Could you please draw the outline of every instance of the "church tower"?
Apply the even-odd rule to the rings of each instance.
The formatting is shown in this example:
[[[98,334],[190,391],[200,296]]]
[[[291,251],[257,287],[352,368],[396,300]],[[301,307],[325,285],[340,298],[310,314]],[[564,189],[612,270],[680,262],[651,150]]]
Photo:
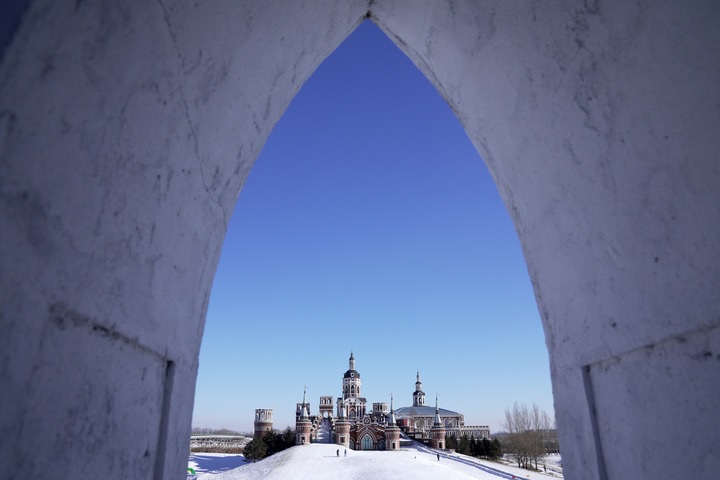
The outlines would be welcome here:
[[[361,381],[359,372],[355,368],[355,361],[352,351],[349,360],[349,369],[345,372],[343,380],[343,398],[359,397],[360,395]]]
[[[340,416],[342,408],[349,421],[353,424],[360,419],[366,414],[366,399],[361,396],[361,381],[359,372],[355,368],[355,360],[352,351],[349,360],[349,369],[344,373],[343,380],[342,397],[338,398],[337,405],[338,410],[337,414]]]
[[[310,443],[312,424],[309,419],[309,415],[306,406],[306,389],[304,389],[302,408],[299,416],[296,421],[296,445],[306,445]]]
[[[436,394],[436,404],[435,415],[432,428],[430,429],[431,437],[431,447],[438,449],[445,449],[445,443],[446,429],[444,424],[440,416],[439,411],[437,396]]]
[[[417,373],[417,379],[415,385],[415,390],[413,393],[413,406],[420,407],[425,405],[425,394],[422,390],[422,383],[420,380],[419,370]]]

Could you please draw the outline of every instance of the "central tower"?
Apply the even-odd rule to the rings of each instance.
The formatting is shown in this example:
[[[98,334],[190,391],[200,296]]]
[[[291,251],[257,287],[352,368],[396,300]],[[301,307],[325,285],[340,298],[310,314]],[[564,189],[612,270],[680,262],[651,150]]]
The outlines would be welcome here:
[[[361,382],[360,375],[355,369],[355,361],[352,351],[349,360],[349,369],[345,372],[343,380],[343,398],[359,397],[360,395]]]
[[[366,399],[361,396],[361,380],[359,372],[355,368],[355,360],[352,351],[349,358],[349,368],[344,374],[343,378],[342,397],[338,399],[337,403],[338,407],[337,412],[337,416],[346,416],[349,421],[353,423],[364,416],[366,412]]]

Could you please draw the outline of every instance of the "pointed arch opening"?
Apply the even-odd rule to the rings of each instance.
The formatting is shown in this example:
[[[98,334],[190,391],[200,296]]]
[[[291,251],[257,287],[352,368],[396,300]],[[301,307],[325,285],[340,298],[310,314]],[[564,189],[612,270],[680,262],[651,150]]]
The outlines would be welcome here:
[[[534,352],[536,360],[527,363],[539,369],[528,376],[545,390],[543,408],[552,409],[548,363],[541,324],[517,235],[485,164],[447,104],[406,56],[400,52],[372,22],[364,22],[313,74],[276,126],[242,192],[226,238],[251,254],[234,262],[245,269],[241,276],[226,267],[224,250],[213,288],[203,346],[214,340],[228,341],[228,326],[256,336],[251,326],[277,322],[273,334],[278,344],[298,342],[312,320],[314,331],[360,333],[373,331],[359,326],[368,318],[383,318],[386,323],[426,324],[429,331],[437,321],[458,330],[441,343],[450,345],[466,339],[462,329],[489,316],[504,320],[493,324],[500,338],[519,338],[532,329],[534,338],[522,341],[523,352]],[[487,337],[471,330],[469,344],[451,348],[453,363],[471,365],[479,360],[475,353],[480,346],[484,356],[504,355],[495,342],[483,343]],[[380,37],[393,54],[377,58],[378,69],[365,68],[354,40],[361,36]],[[216,295],[242,298],[236,305],[249,324],[217,326],[216,319],[230,303],[216,307]],[[485,389],[467,395],[468,405],[452,406],[465,413],[471,424],[499,423],[501,408],[494,420],[472,406],[470,398],[484,395]],[[305,93],[331,92],[371,70],[367,87],[324,100]],[[411,82],[386,76],[383,68],[396,63],[409,67],[417,78]],[[446,127],[428,126],[418,131],[424,117],[451,123],[453,132],[436,144],[429,141]],[[246,381],[264,386],[258,392],[274,391],[266,371],[248,371]],[[357,103],[382,105],[381,113],[366,118],[351,110]],[[328,63],[341,64],[347,73],[339,81],[322,78]],[[421,348],[429,348],[433,338],[420,328],[409,341]],[[197,396],[203,396],[204,368],[213,368],[212,361],[201,357]],[[505,298],[503,315],[488,314],[487,307],[496,299]],[[343,116],[353,125],[346,134],[333,129]],[[254,343],[246,347],[249,356],[263,355],[263,343]],[[377,309],[359,316],[361,305],[392,306],[384,311]],[[252,210],[271,203],[278,207],[272,214]],[[359,396],[360,388],[350,383],[343,393]],[[503,250],[511,246],[514,257],[508,266]],[[303,123],[315,126],[300,133],[291,129]],[[286,367],[299,377],[301,361]],[[312,111],[310,119],[301,119],[295,111]],[[467,394],[458,382],[454,387],[458,398]],[[388,273],[378,274],[393,261],[400,261]],[[382,97],[381,91],[394,88],[396,96]],[[492,252],[486,257],[455,252]],[[497,295],[501,284],[515,291]],[[311,320],[303,303],[313,303]],[[511,278],[522,277],[522,288],[512,283]],[[257,254],[261,249],[274,252],[266,258]],[[492,276],[480,279],[477,272],[493,272]],[[355,216],[355,224],[344,224],[341,220]],[[491,232],[504,234],[487,243]],[[455,318],[447,314],[450,308],[459,308]],[[355,419],[359,413],[352,407],[348,416]],[[483,224],[475,220],[489,210]],[[357,49],[348,55],[351,60],[342,56],[345,50]],[[389,284],[402,286],[398,294]],[[427,111],[423,106],[429,97],[431,105]],[[314,109],[307,108],[313,101],[320,102]],[[256,195],[260,191],[270,192],[264,198]],[[392,114],[404,110],[403,119]],[[273,397],[287,394],[277,389]],[[202,410],[196,402],[196,418]],[[345,355],[346,345],[337,346]],[[473,189],[484,193],[473,197]],[[284,421],[276,412],[276,423]],[[218,353],[224,348],[207,348]],[[318,260],[327,255],[327,264]],[[417,366],[413,359],[410,372]]]

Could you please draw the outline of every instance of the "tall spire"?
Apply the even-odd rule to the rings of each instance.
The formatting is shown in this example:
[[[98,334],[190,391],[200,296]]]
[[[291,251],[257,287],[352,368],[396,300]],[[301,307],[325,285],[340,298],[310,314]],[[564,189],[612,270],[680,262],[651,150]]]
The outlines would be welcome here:
[[[355,361],[352,350],[350,355],[349,362],[349,370],[355,370]]]
[[[391,401],[390,414],[388,418],[388,425],[391,426],[395,426],[396,424],[396,420],[394,412],[393,401],[393,396],[391,392]]]
[[[433,426],[441,426],[442,424],[442,420],[439,414],[438,399],[437,392],[436,395],[436,404],[435,415],[434,419]]]
[[[304,387],[303,401],[302,406],[301,415],[301,419],[307,419],[308,417],[308,412],[306,406],[306,387]]]

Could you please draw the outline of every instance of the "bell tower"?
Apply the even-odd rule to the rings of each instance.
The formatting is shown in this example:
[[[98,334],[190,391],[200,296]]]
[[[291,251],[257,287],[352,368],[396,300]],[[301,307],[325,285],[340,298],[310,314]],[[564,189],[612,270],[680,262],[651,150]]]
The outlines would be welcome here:
[[[425,394],[422,389],[422,383],[420,380],[419,370],[416,377],[415,390],[413,393],[413,406],[417,407],[425,405]]]
[[[366,414],[366,399],[361,396],[361,386],[362,384],[359,372],[355,368],[355,360],[352,351],[349,358],[349,368],[343,375],[342,397],[338,398],[337,405],[338,409],[337,416],[339,417],[341,413],[340,410],[344,408],[344,413],[350,422],[354,423]]]

